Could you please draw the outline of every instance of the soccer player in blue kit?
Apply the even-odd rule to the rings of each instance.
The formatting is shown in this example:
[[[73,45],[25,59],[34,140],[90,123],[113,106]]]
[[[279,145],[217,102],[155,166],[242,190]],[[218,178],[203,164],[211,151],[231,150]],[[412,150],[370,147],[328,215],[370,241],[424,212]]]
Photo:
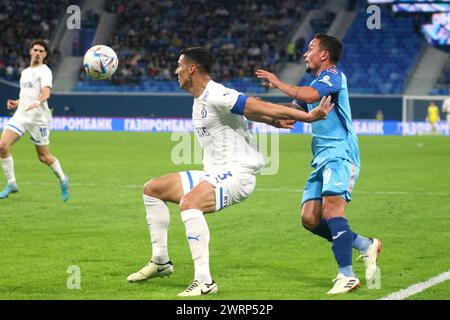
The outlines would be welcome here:
[[[352,267],[352,247],[359,250],[364,261],[366,270],[365,275],[368,282],[373,281],[376,275],[378,255],[381,249],[381,242],[377,239],[364,237],[353,232],[345,216],[345,208],[352,198],[352,191],[360,170],[360,164],[358,140],[353,129],[346,77],[336,65],[342,52],[342,45],[339,40],[331,36],[319,33],[313,38],[304,57],[306,64],[306,71],[316,76],[309,86],[300,86],[290,85],[279,80],[276,75],[264,70],[256,70],[257,77],[265,79],[270,87],[277,88],[287,95],[299,101],[303,107],[312,110],[320,101],[321,97],[331,95],[335,107],[329,114],[326,120],[312,123],[312,146],[313,158],[311,165],[314,169],[308,179],[303,193],[301,218],[302,224],[307,230],[332,242],[332,250],[339,267],[338,275],[334,280],[334,286],[327,294],[345,293],[360,287],[360,282],[353,272]]]

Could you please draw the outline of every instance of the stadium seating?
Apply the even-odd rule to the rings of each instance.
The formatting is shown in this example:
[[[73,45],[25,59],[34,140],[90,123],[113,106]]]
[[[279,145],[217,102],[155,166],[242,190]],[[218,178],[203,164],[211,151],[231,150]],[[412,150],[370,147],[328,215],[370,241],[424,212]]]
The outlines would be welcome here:
[[[430,93],[430,94],[437,95],[450,95],[450,59],[448,59],[437,82],[437,83]]]
[[[286,49],[288,36],[292,34],[292,29],[307,11],[320,7],[323,1],[302,1],[301,6],[292,0],[250,0],[238,2],[211,0],[206,7],[204,0],[157,1],[150,3],[138,0],[110,0],[104,9],[117,14],[119,27],[114,31],[109,43],[116,51],[121,63],[112,81],[91,81],[80,66],[79,80],[74,91],[184,92],[179,88],[174,73],[179,52],[184,47],[198,45],[208,47],[216,58],[213,77],[227,85],[243,92],[262,93],[266,91],[254,76],[254,70],[259,67],[279,72],[287,58]],[[402,94],[407,79],[414,66],[423,43],[414,26],[414,17],[410,15],[395,15],[388,6],[382,6],[381,30],[369,30],[366,25],[367,17],[365,0],[348,2],[359,4],[359,12],[344,39],[344,51],[339,65],[347,76],[350,93],[379,94]],[[31,41],[38,38],[49,40],[61,18],[60,14],[68,4],[80,4],[81,0],[43,1],[5,0],[0,2],[0,29],[4,31],[0,41],[0,78],[17,81],[22,70],[28,66],[28,46]],[[83,30],[78,47],[71,54],[81,56],[89,46],[95,32],[99,17],[95,14],[90,18],[83,14]],[[450,76],[450,60],[431,94],[449,94]],[[326,31],[333,21],[334,13],[330,11],[323,19],[312,19],[311,24],[315,32]],[[55,68],[61,54],[55,50],[46,63]],[[308,84],[313,78],[307,74],[299,83],[303,85]],[[193,11],[201,11],[204,15],[194,15]]]
[[[345,49],[341,63],[342,68],[348,77],[348,83],[351,93],[396,94],[402,94],[405,82],[414,65],[423,44],[421,40],[414,32],[413,16],[395,16],[388,7],[382,7],[381,30],[371,30],[366,27],[367,14],[364,9],[360,12],[351,27],[344,40]]]
[[[12,81],[18,81],[20,77],[21,71],[29,65],[29,47],[32,41],[38,39],[42,39],[48,42],[51,38],[51,33],[55,30],[62,12],[66,12],[66,7],[71,4],[79,4],[80,0],[71,1],[67,0],[62,1],[44,0],[37,1],[19,0],[2,0],[0,3],[0,28],[1,32],[0,43],[0,78]],[[56,64],[61,54],[57,50],[52,52],[47,60],[47,64],[51,66]]]
[[[207,5],[201,0],[159,1],[151,4],[136,0],[108,0],[108,9],[118,15],[118,28],[113,34],[110,45],[117,53],[120,58],[120,66],[115,75],[112,83],[93,82],[81,71],[75,91],[123,91],[170,92],[180,91],[174,73],[181,48],[198,45],[209,48],[216,60],[214,67],[215,72],[214,77],[227,85],[241,91],[256,93],[266,92],[254,75],[256,68],[263,67],[275,70],[284,62],[285,54],[286,38],[306,10],[318,7],[322,1],[306,1],[300,5],[291,0],[271,0],[267,1],[253,0],[239,2],[211,0]],[[201,11],[202,15],[192,14]]]
[[[369,30],[366,25],[368,16],[365,6],[361,9],[348,31],[343,41],[344,49],[342,57],[338,65],[347,76],[350,93],[381,94],[403,94],[405,82],[415,63],[423,43],[419,37],[414,32],[414,22],[413,17],[407,15],[403,16],[394,16],[389,7],[382,7],[381,14],[381,29]],[[300,85],[307,85],[313,78],[308,74],[300,81]]]

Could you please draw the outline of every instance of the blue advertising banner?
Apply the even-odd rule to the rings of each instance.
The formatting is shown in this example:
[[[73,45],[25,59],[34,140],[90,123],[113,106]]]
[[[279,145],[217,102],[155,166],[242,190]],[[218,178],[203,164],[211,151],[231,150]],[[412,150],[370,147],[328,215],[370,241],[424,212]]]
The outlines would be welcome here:
[[[49,130],[62,131],[85,131],[128,132],[191,132],[193,128],[191,119],[181,118],[118,118],[96,117],[54,117]],[[431,125],[426,122],[411,122],[389,121],[363,120],[353,120],[353,126],[357,135],[401,135],[406,136],[431,134]],[[250,127],[253,133],[306,134],[311,134],[311,125],[306,123],[296,123],[294,129],[279,129],[260,123],[250,122]],[[448,123],[444,121],[440,121],[436,125],[437,130],[440,135],[450,136],[450,127]],[[10,117],[0,117],[0,129],[4,129]]]

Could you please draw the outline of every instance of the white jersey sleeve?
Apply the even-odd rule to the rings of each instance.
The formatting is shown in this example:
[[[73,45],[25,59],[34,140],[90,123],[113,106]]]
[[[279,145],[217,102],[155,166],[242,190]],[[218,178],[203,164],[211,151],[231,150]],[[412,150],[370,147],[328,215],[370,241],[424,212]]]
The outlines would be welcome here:
[[[258,145],[252,136],[249,130],[247,120],[243,117],[247,96],[233,89],[227,88],[220,84],[210,80],[202,94],[198,97],[194,99],[193,112],[193,121],[195,132],[204,151],[203,162],[204,167],[207,172],[219,171],[227,168],[234,168],[241,172],[254,174],[258,174],[264,165],[264,159],[259,151]]]
[[[233,89],[227,88],[223,86],[216,86],[219,90],[214,93],[211,98],[211,106],[221,113],[232,113],[242,115],[244,114],[244,110],[247,98],[247,96]]]
[[[50,69],[45,65],[44,65],[41,70],[40,81],[41,89],[48,87],[52,88],[52,73]]]

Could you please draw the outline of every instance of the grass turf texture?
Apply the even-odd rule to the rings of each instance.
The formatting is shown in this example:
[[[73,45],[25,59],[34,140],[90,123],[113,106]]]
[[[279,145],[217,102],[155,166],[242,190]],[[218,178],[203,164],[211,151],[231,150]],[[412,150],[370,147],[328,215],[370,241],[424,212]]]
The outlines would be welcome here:
[[[303,187],[310,172],[310,136],[280,136],[280,170],[276,176],[258,176],[256,190],[252,196],[242,203],[207,217],[211,235],[210,256],[212,274],[219,287],[219,294],[200,299],[375,299],[430,278],[450,269],[450,233],[450,199],[448,185],[450,178],[450,139],[443,137],[360,137],[362,168],[347,214],[352,229],[358,233],[383,239],[383,250],[380,258],[381,272],[381,290],[369,290],[365,284],[363,263],[355,261],[358,253],[353,250],[354,268],[363,285],[354,293],[335,296],[325,294],[331,287],[337,268],[329,243],[301,228],[299,221],[299,204]],[[50,170],[38,162],[34,149],[26,136],[12,148],[20,192],[0,202],[0,299],[177,299],[176,294],[184,290],[193,279],[193,265],[181,220],[176,206],[171,204],[171,224],[169,232],[169,251],[175,270],[171,277],[139,283],[128,283],[125,277],[141,268],[150,258],[151,249],[142,200],[142,185],[151,178],[199,166],[175,166],[169,157],[176,142],[170,141],[170,134],[53,132],[51,150],[59,159],[70,179],[72,196],[68,203],[61,202],[58,183]],[[448,299],[449,281],[416,295],[411,299]],[[81,290],[68,290],[65,283],[70,275],[66,271],[71,264],[81,268]]]

